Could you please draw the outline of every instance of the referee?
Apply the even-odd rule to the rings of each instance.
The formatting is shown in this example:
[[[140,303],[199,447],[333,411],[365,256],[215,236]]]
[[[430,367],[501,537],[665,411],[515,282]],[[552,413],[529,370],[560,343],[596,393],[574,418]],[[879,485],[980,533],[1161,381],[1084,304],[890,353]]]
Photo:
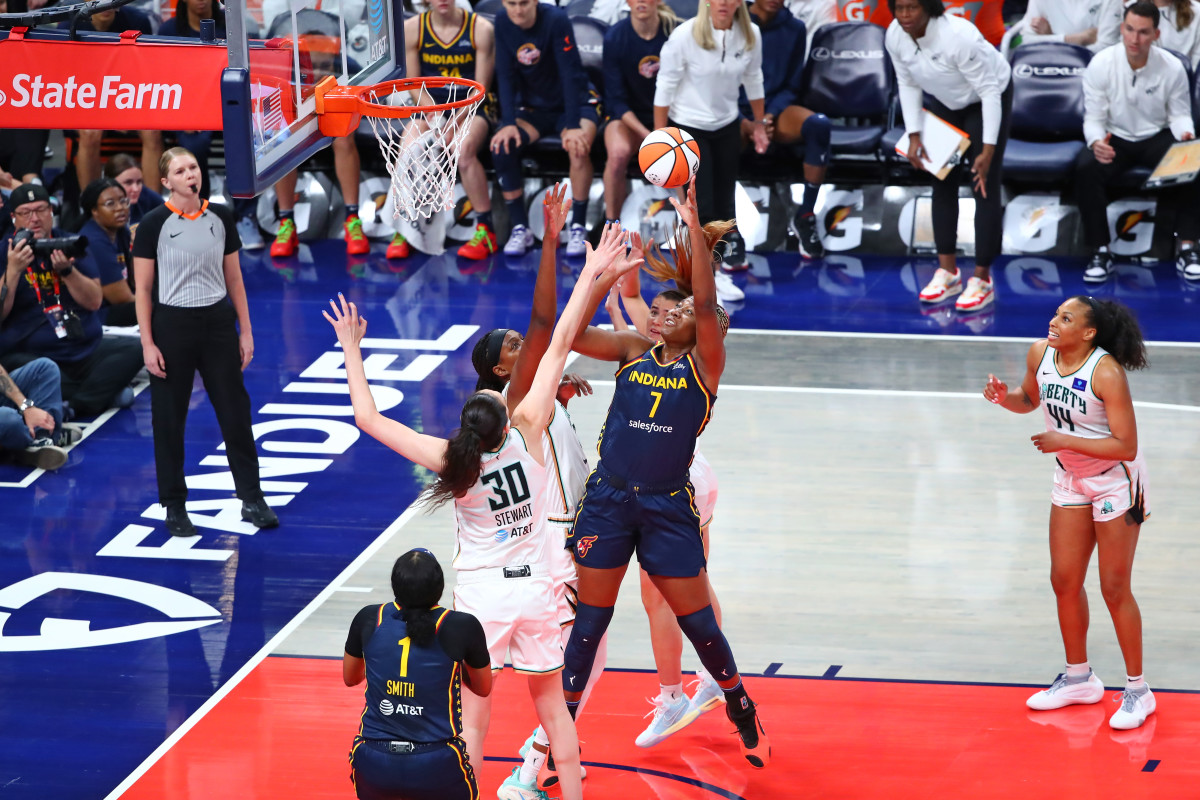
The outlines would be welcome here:
[[[170,193],[165,205],[148,212],[142,219],[133,250],[136,287],[136,308],[145,364],[151,376],[152,412],[159,501],[166,509],[166,526],[173,536],[191,536],[197,533],[186,512],[187,489],[184,472],[184,429],[196,370],[200,372],[224,437],[237,496],[242,500],[241,517],[261,529],[278,526],[278,519],[261,494],[259,464],[251,426],[250,402],[241,374],[253,358],[253,339],[238,254],[241,244],[231,212],[200,199],[202,176],[196,157],[186,149],[177,147],[165,151],[159,163],[163,183]]]

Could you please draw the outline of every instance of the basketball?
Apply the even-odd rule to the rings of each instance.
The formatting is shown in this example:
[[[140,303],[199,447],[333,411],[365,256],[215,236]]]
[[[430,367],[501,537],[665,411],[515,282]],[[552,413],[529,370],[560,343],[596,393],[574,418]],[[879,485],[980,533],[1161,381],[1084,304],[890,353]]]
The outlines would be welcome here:
[[[696,174],[699,165],[700,153],[698,144],[690,134],[675,127],[666,127],[652,131],[643,141],[639,150],[639,165],[647,180],[654,185],[666,188],[683,186]]]

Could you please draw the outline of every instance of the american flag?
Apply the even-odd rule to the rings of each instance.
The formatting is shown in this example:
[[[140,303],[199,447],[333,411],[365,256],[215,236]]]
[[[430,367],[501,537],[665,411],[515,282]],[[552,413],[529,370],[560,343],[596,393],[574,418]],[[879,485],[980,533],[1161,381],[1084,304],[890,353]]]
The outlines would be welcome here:
[[[259,127],[265,135],[286,128],[282,105],[282,93],[277,87],[269,87],[262,84],[256,84],[258,91]]]

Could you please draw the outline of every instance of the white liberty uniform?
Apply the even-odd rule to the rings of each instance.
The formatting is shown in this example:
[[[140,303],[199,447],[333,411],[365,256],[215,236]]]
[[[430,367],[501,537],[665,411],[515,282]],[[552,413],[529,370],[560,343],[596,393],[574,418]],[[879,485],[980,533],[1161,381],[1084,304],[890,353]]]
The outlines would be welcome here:
[[[542,673],[556,671],[563,667],[563,653],[550,574],[550,552],[563,546],[546,522],[553,455],[548,436],[539,437],[546,467],[536,462],[520,432],[514,426],[498,450],[483,454],[481,476],[463,497],[454,500],[457,528],[454,564],[457,571],[454,609],[476,615],[485,629],[493,669],[502,669],[508,652],[517,671]]]
[[[1142,518],[1150,516],[1145,495],[1148,475],[1140,449],[1131,462],[1098,459],[1069,450],[1058,451],[1052,503],[1061,507],[1093,506],[1093,519],[1100,522],[1117,519],[1131,509]],[[1036,371],[1046,430],[1089,439],[1100,439],[1112,436],[1104,403],[1093,391],[1093,376],[1097,364],[1108,352],[1097,346],[1078,370],[1064,376],[1058,369],[1055,350],[1048,345]]]

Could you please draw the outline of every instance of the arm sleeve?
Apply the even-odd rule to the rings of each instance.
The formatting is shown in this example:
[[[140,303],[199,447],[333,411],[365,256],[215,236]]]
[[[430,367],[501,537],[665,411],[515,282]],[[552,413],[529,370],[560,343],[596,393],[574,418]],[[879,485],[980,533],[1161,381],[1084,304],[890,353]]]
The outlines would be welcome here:
[[[448,657],[455,661],[461,661],[473,668],[484,668],[492,665],[483,627],[476,617],[467,613],[451,611],[447,616],[439,629],[438,642]]]
[[[1109,104],[1104,69],[1106,59],[1096,59],[1086,68],[1083,79],[1084,101],[1084,119],[1083,128],[1085,144],[1089,147],[1106,135],[1109,118]]]
[[[630,109],[625,89],[621,61],[622,56],[615,26],[605,33],[602,55],[602,66],[604,82],[603,93],[608,115],[613,119],[619,119]]]
[[[797,24],[794,28],[795,34],[789,56],[788,68],[784,83],[766,108],[765,112],[777,116],[789,105],[798,105],[798,98],[805,61],[805,56],[807,37],[806,28],[802,21],[797,20]]]
[[[357,658],[363,658],[365,645],[374,629],[379,608],[378,604],[362,608],[355,616],[349,629],[345,646],[345,653]]]
[[[163,223],[167,216],[156,209],[144,215],[138,228],[138,232],[134,242],[133,257],[157,260],[157,245]],[[164,205],[157,208],[165,208]]]
[[[209,205],[209,209],[220,218],[225,229],[225,240],[224,255],[240,251],[242,244],[236,226],[236,221],[232,212],[228,207],[221,205]]]
[[[898,56],[896,43],[894,39],[893,32],[890,28],[885,39],[886,48],[892,61],[897,82],[903,121],[906,132],[910,134],[918,133],[922,130],[923,112],[923,94],[921,88],[915,84],[907,67]]]
[[[1168,90],[1167,95],[1169,125],[1175,140],[1181,140],[1184,134],[1189,133],[1194,136],[1195,130],[1192,115],[1191,101],[1188,83],[1185,71],[1181,64],[1171,66],[1175,67],[1167,86]]]
[[[552,44],[561,82],[564,107],[563,112],[559,119],[560,130],[580,127],[580,109],[584,103],[587,83],[574,33],[569,19],[564,12],[555,16]]]
[[[497,93],[500,105],[500,126],[515,125],[517,108],[516,97],[516,84],[517,76],[515,67],[516,55],[511,43],[509,28],[511,23],[505,20],[497,19],[495,26],[495,69]]]
[[[749,52],[749,57],[741,79],[741,84],[745,88],[747,100],[751,101],[765,98],[764,79],[762,70],[763,52],[762,38],[757,27],[752,24],[751,29],[753,38]]]
[[[1003,112],[1001,96],[1008,72],[1007,64],[1003,62],[1003,67],[998,67],[993,48],[983,39],[981,34],[977,34],[977,38],[961,44],[956,51],[960,69],[966,81],[981,99],[982,113],[982,143],[995,145],[998,140]]]
[[[683,37],[690,36],[690,27],[685,30],[681,25],[672,34],[664,44],[660,54],[660,68],[656,77],[654,101],[654,106],[670,107],[675,99],[676,93],[685,73],[685,66],[683,54]]]

